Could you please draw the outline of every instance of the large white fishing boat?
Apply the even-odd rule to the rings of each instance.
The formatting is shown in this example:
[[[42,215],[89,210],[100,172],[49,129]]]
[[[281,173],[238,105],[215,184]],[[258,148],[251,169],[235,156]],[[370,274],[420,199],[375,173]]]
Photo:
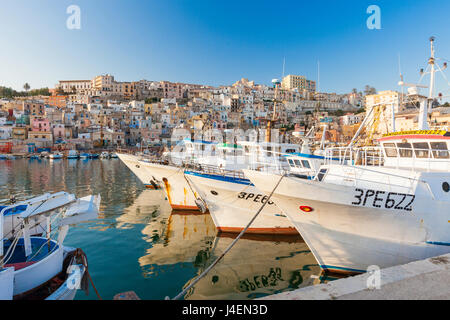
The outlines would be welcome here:
[[[258,167],[260,163],[267,163],[270,157],[276,156],[279,152],[298,151],[299,146],[288,144],[242,142],[237,144],[224,144],[217,146],[221,156],[216,165],[208,165],[200,164],[196,167],[184,171],[185,179],[189,182],[189,186],[204,200],[218,231],[237,233],[242,231],[250,221],[255,213],[267,200],[267,195],[258,190],[243,174],[242,169],[249,166]],[[298,234],[293,225],[272,201],[268,201],[258,217],[245,233],[266,234]],[[282,164],[287,165],[287,160]]]
[[[198,194],[193,193],[183,173],[184,169],[180,165],[186,162],[196,161],[199,159],[207,158],[207,155],[215,155],[215,147],[216,143],[207,141],[184,139],[181,144],[180,150],[169,154],[169,159],[156,161],[143,155],[134,155],[118,153],[119,157],[129,169],[133,171],[144,184],[152,186],[155,185],[163,188],[169,203],[173,210],[192,211],[198,211],[199,209],[197,204]]]
[[[380,147],[356,149],[351,146],[340,150],[330,149],[326,151],[326,158],[339,157],[340,163],[329,163],[322,166],[314,179],[309,180],[290,175],[286,175],[250,170],[244,170],[246,176],[261,190],[268,193],[275,189],[273,196],[274,201],[290,219],[306,242],[323,269],[340,272],[364,272],[372,265],[382,268],[406,263],[450,252],[450,214],[448,208],[450,204],[450,162],[449,151],[450,133],[446,131],[428,130],[427,117],[429,105],[433,99],[434,71],[435,63],[433,41],[432,37],[431,41],[432,55],[429,61],[431,72],[430,94],[427,98],[417,94],[417,86],[411,84],[410,96],[420,100],[419,130],[406,132],[394,132],[379,139]]]

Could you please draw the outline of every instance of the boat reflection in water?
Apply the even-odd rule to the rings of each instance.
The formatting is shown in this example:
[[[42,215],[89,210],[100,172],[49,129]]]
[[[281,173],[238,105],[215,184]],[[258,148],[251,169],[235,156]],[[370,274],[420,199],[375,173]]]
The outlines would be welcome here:
[[[199,281],[186,295],[184,299],[251,299],[315,284],[321,281],[321,270],[309,249],[300,236],[282,236],[244,235],[238,242],[207,276]],[[155,242],[155,230],[161,230],[158,219],[150,221],[148,225],[143,232],[148,236],[152,246],[147,249],[147,254],[139,259],[139,263],[146,277],[155,276],[182,263],[191,264],[195,269],[196,276],[200,274],[230,245],[236,235],[223,233],[217,234],[216,228],[209,214],[193,213],[172,213],[169,218],[159,240]],[[195,277],[185,283],[186,287]]]
[[[307,286],[320,282],[321,270],[314,257],[300,236],[260,235],[244,235],[216,266],[186,294],[185,299],[252,299],[272,294],[288,291]],[[199,269],[199,274],[224,252],[234,239],[236,235],[232,234],[219,234],[215,239],[212,252],[204,267]],[[185,285],[190,285],[190,281]]]
[[[150,230],[153,233],[162,234],[164,230],[171,212],[171,208],[168,204],[163,192],[160,190],[143,190],[130,206],[129,206],[123,210],[123,214],[116,218],[117,223],[116,227],[123,229],[131,228],[137,224],[145,224],[146,226],[143,231],[144,234],[148,235]]]
[[[162,234],[160,240],[152,243],[152,247],[147,250],[147,254],[139,259],[139,263],[148,275],[152,274],[154,265],[162,266],[173,265],[180,263],[194,263],[194,266],[202,265],[211,250],[212,245],[217,232],[214,224],[209,214],[195,213],[177,213],[175,212],[170,215],[166,228]],[[146,228],[148,236],[155,228],[154,223],[150,223]]]

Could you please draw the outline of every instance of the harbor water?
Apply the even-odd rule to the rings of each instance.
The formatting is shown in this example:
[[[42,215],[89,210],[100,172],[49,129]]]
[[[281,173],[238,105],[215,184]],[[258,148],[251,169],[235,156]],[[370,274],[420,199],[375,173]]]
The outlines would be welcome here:
[[[13,194],[19,201],[48,192],[68,191],[79,197],[98,193],[102,196],[100,217],[96,221],[72,226],[64,245],[81,248],[87,254],[90,274],[99,293],[103,299],[111,299],[118,293],[133,290],[142,299],[162,299],[175,296],[218,257],[232,241],[235,235],[217,234],[213,221],[208,214],[182,214],[172,213],[162,190],[148,190],[119,159],[78,160],[18,159],[0,161],[0,204],[7,203]],[[185,295],[184,299],[252,299],[333,280],[324,276],[312,254],[300,236],[289,237],[245,235],[213,270]],[[88,297],[80,290],[75,299],[97,299],[91,286]]]

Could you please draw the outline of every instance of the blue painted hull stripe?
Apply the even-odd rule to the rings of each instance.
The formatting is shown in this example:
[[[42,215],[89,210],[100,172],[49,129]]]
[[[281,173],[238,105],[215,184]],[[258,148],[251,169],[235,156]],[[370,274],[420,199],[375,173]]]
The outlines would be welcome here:
[[[341,267],[326,265],[321,265],[322,270],[323,269],[332,270],[340,270],[352,272],[364,273],[368,271],[364,270],[363,270],[348,268]]]
[[[446,246],[450,246],[450,243],[440,242],[434,242],[428,241],[425,243],[435,245]]]
[[[323,160],[326,158],[323,156],[311,154],[299,153],[292,153],[290,154],[282,155],[285,157],[291,157],[293,156],[306,158],[313,159],[318,159]],[[338,161],[341,159],[335,158],[331,158],[331,160]]]
[[[249,181],[251,180],[246,179],[236,178],[218,175],[209,174],[205,174],[196,172],[189,171],[185,171],[186,174],[192,175],[209,179],[217,180],[227,182],[252,186],[255,186]]]

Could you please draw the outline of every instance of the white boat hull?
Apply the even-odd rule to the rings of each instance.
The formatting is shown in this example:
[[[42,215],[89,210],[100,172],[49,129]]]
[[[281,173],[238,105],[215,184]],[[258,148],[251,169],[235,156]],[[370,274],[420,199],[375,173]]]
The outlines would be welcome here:
[[[57,247],[55,250],[43,259],[33,264],[27,266],[14,272],[14,295],[19,295],[31,290],[43,284],[51,279],[62,271],[64,248],[60,245],[56,244],[56,242],[52,241]],[[47,238],[31,238],[32,242],[36,239],[40,239],[46,243]]]
[[[218,230],[222,232],[226,232],[239,233],[245,228],[256,213],[267,200],[268,197],[251,184],[249,180],[187,171],[186,175],[203,200],[205,200],[212,218]],[[271,199],[245,233],[264,234],[298,234],[294,226]]]
[[[14,269],[12,268],[6,268],[2,270],[0,270],[0,300],[12,300],[13,296],[14,280]]]
[[[290,219],[306,242],[323,269],[337,272],[354,273],[365,272],[372,265],[384,268],[443,254],[450,252],[450,224],[445,202],[436,200],[428,201],[419,191],[415,196],[415,201],[410,210],[385,209],[382,200],[374,203],[381,208],[372,206],[375,196],[363,201],[365,206],[352,204],[361,192],[368,192],[364,187],[357,191],[352,187],[290,177],[284,177],[273,196],[274,201]],[[245,173],[256,186],[268,193],[272,190],[281,176],[246,170]],[[312,208],[310,212],[303,211],[300,206]]]
[[[132,171],[145,186],[147,188],[154,188],[154,187],[151,183],[152,180],[154,180],[151,174],[140,164],[137,156],[126,154],[119,154],[121,153],[117,154],[120,160]]]
[[[184,176],[183,169],[174,166],[162,165],[144,161],[139,161],[140,165],[147,170],[147,174],[156,179],[159,184],[164,190],[168,200],[173,210],[180,210],[197,211],[199,210],[195,202],[198,197],[197,192],[189,185]]]
[[[68,301],[74,299],[78,290],[78,285],[83,277],[86,270],[83,265],[73,265],[72,269],[65,282],[54,292],[48,297],[44,300],[64,300]]]

